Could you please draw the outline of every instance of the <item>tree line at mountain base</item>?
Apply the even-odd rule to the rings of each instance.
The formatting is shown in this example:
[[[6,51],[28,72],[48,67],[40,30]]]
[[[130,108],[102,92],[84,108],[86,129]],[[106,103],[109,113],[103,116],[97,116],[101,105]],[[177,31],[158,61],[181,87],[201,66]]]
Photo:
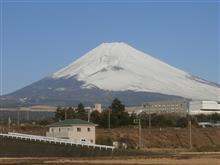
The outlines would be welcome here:
[[[125,106],[119,99],[115,98],[109,107],[101,112],[95,111],[90,112],[84,108],[83,104],[81,103],[77,105],[79,106],[75,109],[72,107],[58,107],[55,114],[55,120],[58,121],[66,119],[72,119],[76,118],[84,120],[89,120],[89,121],[97,124],[101,128],[113,128],[127,126],[131,125],[135,125],[138,123],[134,123],[135,118],[136,119],[141,119],[141,124],[143,128],[149,126],[149,122],[152,127],[186,127],[188,124],[189,119],[191,120],[193,125],[197,126],[199,121],[200,122],[209,122],[216,123],[220,121],[220,114],[215,113],[215,114],[206,115],[200,114],[202,115],[186,116],[185,117],[181,116],[172,114],[154,114],[156,113],[151,114],[143,113],[137,115],[133,112],[130,116],[125,110]]]

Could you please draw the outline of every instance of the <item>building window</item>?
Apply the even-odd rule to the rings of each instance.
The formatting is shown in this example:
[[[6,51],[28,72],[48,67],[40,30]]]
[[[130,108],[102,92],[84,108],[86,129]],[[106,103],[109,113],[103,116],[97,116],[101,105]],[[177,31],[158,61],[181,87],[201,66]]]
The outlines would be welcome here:
[[[89,128],[87,128],[88,132],[90,132],[92,130]]]
[[[54,129],[52,127],[51,131],[54,132]]]
[[[90,142],[93,143],[93,140],[91,138]]]
[[[59,132],[61,132],[61,128],[59,128]]]
[[[77,132],[81,132],[81,128],[77,128]]]

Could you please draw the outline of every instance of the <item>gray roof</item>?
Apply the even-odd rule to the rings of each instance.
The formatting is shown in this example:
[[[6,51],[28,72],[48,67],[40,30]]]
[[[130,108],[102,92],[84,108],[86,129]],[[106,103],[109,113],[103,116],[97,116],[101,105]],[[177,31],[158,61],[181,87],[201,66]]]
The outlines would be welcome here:
[[[98,125],[91,122],[86,121],[79,119],[67,119],[65,120],[51,124],[46,127],[53,127],[62,126],[60,127],[65,126],[80,125],[91,125],[96,126]]]

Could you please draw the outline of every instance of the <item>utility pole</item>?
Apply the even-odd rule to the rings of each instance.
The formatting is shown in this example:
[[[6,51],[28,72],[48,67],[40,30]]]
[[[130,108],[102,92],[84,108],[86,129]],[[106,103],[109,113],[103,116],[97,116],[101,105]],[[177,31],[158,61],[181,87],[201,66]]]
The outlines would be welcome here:
[[[27,121],[29,121],[29,110],[27,110],[27,115],[26,113],[27,117]]]
[[[184,99],[184,101],[186,104],[187,109],[186,107],[188,113],[188,117],[186,118],[188,118],[188,122],[189,134],[189,149],[192,149],[192,128],[191,119],[189,107],[186,101],[185,102],[185,97]]]
[[[108,112],[108,127],[109,131],[111,127],[110,124],[111,124],[110,111],[111,109],[109,107]]]
[[[141,119],[139,119],[139,149],[141,149],[142,145],[142,139],[141,136],[142,138],[141,129],[142,129],[141,126]]]
[[[20,114],[18,109],[17,114],[17,125],[19,128],[20,122]]]
[[[88,109],[88,122],[90,122],[90,110],[92,109]]]
[[[141,123],[141,119],[136,119],[135,118],[134,123],[138,124],[139,131],[139,135],[138,148],[141,149],[142,147],[142,132]]]
[[[148,128],[149,136],[148,134],[149,139],[149,143],[150,141],[151,127],[151,108],[150,110],[151,106],[149,103],[145,103],[143,106],[145,107],[143,108],[147,110],[145,112],[149,113],[148,114]]]
[[[148,105],[149,111],[148,109],[149,117],[149,132],[151,128],[151,113],[150,108],[151,108],[149,104]]]
[[[191,119],[189,115],[188,127],[189,125],[189,146],[191,150],[192,148],[192,129],[191,126],[192,128],[191,123]]]
[[[65,121],[67,118],[67,109],[64,109],[65,115]]]
[[[10,115],[8,118],[8,132],[10,132],[11,122]]]

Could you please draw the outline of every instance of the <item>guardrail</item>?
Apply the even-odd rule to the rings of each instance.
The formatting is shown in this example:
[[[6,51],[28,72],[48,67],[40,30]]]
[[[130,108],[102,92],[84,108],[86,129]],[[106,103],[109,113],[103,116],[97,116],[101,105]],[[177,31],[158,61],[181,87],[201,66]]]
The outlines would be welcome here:
[[[90,143],[86,143],[84,142],[80,143],[70,139],[64,139],[51,137],[41,136],[27,134],[23,134],[19,133],[8,132],[8,134],[6,134],[0,133],[0,136],[5,137],[14,138],[23,140],[38,141],[46,142],[50,143],[59,144],[71,145],[92,147],[94,148],[105,149],[111,149],[113,152],[114,147],[113,146],[101,145],[94,144]]]

